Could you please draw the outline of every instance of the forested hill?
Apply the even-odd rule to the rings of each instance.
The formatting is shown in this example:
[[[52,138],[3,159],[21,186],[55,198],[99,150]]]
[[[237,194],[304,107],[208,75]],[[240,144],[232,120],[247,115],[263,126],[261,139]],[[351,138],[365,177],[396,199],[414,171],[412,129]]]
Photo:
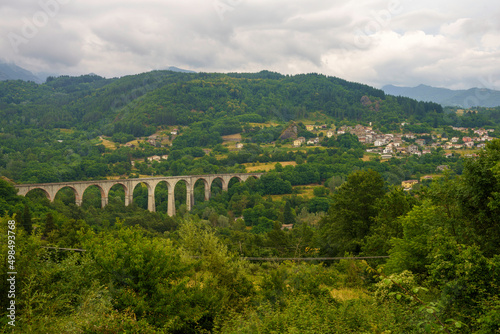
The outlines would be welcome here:
[[[408,98],[388,96],[381,90],[365,85],[317,74],[304,74],[291,76],[265,71],[257,73],[184,73],[169,71],[154,71],[141,74],[109,79],[94,75],[75,77],[62,76],[57,78],[49,77],[46,83],[38,85],[32,82],[14,81],[0,82],[0,126],[5,129],[36,128],[75,128],[85,130],[95,130],[99,134],[111,135],[118,132],[141,136],[153,133],[158,126],[185,125],[205,121],[234,124],[275,120],[282,121],[307,118],[311,112],[321,112],[336,119],[379,124],[396,124],[409,118],[419,121],[434,122],[444,112],[439,104],[419,102]]]

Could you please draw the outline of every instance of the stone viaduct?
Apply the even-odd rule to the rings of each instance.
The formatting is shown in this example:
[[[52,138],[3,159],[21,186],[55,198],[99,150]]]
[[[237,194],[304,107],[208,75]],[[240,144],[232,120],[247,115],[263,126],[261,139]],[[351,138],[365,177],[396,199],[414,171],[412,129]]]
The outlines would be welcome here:
[[[259,178],[263,173],[235,173],[231,174],[221,174],[203,175],[181,176],[142,178],[129,179],[107,180],[101,180],[70,182],[14,185],[18,190],[18,195],[26,196],[27,193],[35,189],[40,189],[44,191],[50,201],[54,201],[57,193],[62,189],[67,187],[73,190],[76,201],[76,205],[81,206],[83,195],[86,189],[91,186],[95,186],[99,188],[101,195],[101,207],[107,206],[109,192],[113,186],[118,185],[122,186],[125,192],[125,206],[131,204],[133,199],[133,192],[136,186],[142,183],[146,185],[148,189],[148,210],[155,212],[155,190],[157,185],[162,182],[166,183],[168,190],[168,215],[172,216],[175,215],[175,196],[174,192],[175,186],[178,182],[183,181],[186,183],[186,205],[188,210],[192,209],[194,202],[194,189],[195,183],[199,180],[203,181],[205,188],[205,200],[210,199],[212,181],[219,179],[222,183],[222,190],[227,191],[231,179],[235,178],[241,181],[246,181],[249,177]]]

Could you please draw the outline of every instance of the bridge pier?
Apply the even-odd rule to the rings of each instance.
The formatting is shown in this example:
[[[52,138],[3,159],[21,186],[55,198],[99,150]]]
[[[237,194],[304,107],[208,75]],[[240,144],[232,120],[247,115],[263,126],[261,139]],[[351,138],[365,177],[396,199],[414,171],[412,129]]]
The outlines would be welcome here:
[[[193,190],[190,185],[187,185],[186,200],[186,206],[188,211],[191,211],[193,206],[194,202]]]
[[[129,194],[125,193],[125,197],[124,202],[125,206],[129,206],[132,202],[133,196],[130,192]]]
[[[168,204],[167,213],[169,216],[173,216],[176,214],[175,203],[174,187],[169,187],[168,194]]]
[[[103,198],[101,195],[101,208],[105,208],[103,207],[107,206],[108,202],[108,196],[104,196]]]
[[[205,201],[208,201],[210,198],[211,194],[211,190],[209,185],[205,184]]]

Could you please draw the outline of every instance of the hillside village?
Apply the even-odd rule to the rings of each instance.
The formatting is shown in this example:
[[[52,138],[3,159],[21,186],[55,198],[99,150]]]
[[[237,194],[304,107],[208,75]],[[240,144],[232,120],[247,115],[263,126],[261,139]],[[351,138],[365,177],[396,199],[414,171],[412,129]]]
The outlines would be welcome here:
[[[326,138],[330,138],[333,136],[349,133],[357,136],[360,143],[365,144],[368,148],[365,150],[369,153],[379,153],[382,159],[388,159],[399,156],[414,154],[420,156],[424,154],[429,154],[434,150],[440,148],[447,150],[470,149],[480,149],[485,147],[485,142],[492,140],[493,129],[472,129],[460,127],[453,127],[452,129],[463,133],[465,135],[448,138],[444,136],[425,133],[416,134],[410,132],[402,134],[384,133],[375,130],[370,126],[364,126],[359,124],[355,126],[342,126],[335,131],[331,129],[326,131]],[[302,136],[293,141],[293,147],[299,147],[303,145],[318,145],[321,139],[318,137],[307,140]],[[318,132],[327,126],[307,126],[308,131]],[[474,136],[468,135],[472,132]],[[449,156],[453,153],[446,153]],[[470,153],[465,155],[470,157]],[[401,124],[404,128],[405,123]]]

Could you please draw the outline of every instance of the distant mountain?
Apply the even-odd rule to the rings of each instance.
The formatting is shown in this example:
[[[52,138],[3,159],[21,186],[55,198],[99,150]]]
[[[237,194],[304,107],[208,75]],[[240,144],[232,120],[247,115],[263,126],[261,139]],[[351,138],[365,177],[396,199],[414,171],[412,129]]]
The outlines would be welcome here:
[[[422,101],[429,101],[441,104],[443,106],[455,106],[464,108],[477,107],[493,107],[500,106],[500,91],[492,90],[484,88],[473,88],[466,90],[453,90],[442,88],[438,88],[425,85],[420,85],[416,87],[399,87],[391,85],[386,85],[381,89],[387,94],[398,96],[403,96]]]
[[[183,69],[173,66],[171,66],[166,69],[167,70],[176,72],[187,73],[196,73],[195,71]]]
[[[31,81],[38,83],[42,83],[43,82],[40,78],[36,76],[31,72],[16,65],[12,63],[0,63],[0,81],[12,80],[16,80]]]

